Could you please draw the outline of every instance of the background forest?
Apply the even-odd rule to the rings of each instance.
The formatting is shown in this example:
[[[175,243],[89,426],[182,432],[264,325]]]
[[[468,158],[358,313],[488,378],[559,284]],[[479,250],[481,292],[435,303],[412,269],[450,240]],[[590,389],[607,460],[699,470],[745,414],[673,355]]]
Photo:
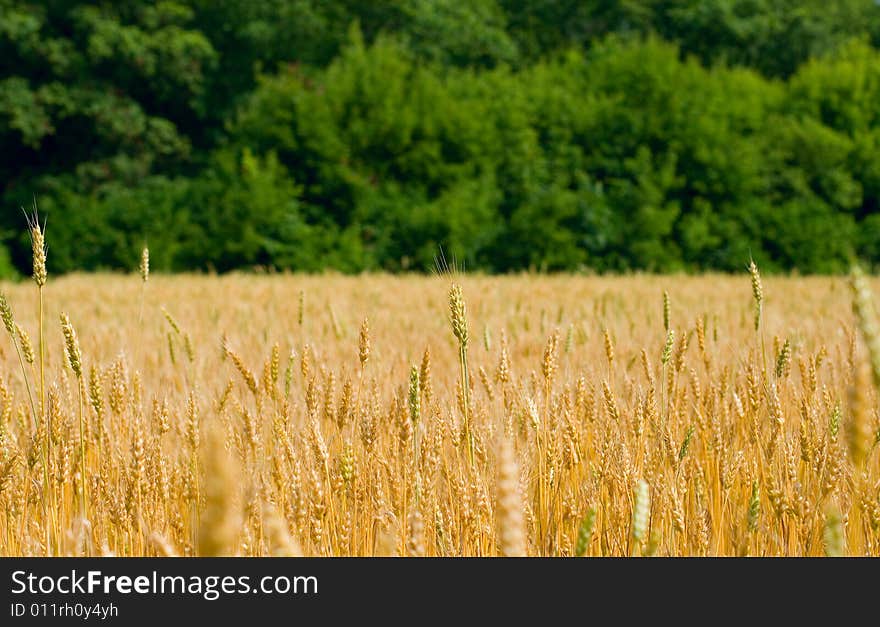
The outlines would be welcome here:
[[[871,0],[683,0],[608,1],[546,0],[202,0],[148,1],[0,0],[0,277],[29,273],[30,261],[22,211],[36,203],[48,221],[49,271],[136,268],[142,245],[149,244],[155,270],[226,270],[262,266],[304,271],[430,270],[439,247],[469,270],[670,271],[741,270],[751,254],[763,271],[838,272],[856,255],[875,265],[880,258],[880,7]]]

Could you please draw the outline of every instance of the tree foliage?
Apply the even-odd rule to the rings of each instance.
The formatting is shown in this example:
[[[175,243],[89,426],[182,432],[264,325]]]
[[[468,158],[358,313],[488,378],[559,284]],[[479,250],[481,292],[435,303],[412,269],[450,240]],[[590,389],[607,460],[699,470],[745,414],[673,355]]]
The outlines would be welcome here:
[[[3,182],[0,218],[0,275],[28,272],[27,243],[21,236],[21,208],[36,201],[52,232],[51,270],[131,268],[142,243],[148,242],[159,270],[217,269],[265,266],[303,270],[429,270],[440,247],[470,269],[504,272],[522,269],[621,271],[736,270],[752,255],[766,270],[840,271],[853,255],[880,262],[880,51],[880,9],[872,1],[766,0],[652,0],[645,2],[382,0],[375,2],[180,0],[162,1],[0,0],[0,172]]]

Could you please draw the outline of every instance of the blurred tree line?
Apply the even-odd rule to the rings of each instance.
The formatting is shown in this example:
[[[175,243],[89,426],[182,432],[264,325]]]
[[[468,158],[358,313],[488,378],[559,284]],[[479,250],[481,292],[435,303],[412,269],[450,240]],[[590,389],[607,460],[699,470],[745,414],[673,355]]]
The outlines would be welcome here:
[[[221,271],[258,265],[301,270],[427,270],[440,248],[467,268],[501,272],[522,269],[598,271],[740,269],[751,254],[765,270],[840,271],[853,254],[880,263],[880,7],[872,0],[409,0],[103,0],[0,0],[0,276],[30,269],[21,210],[36,201],[48,221],[51,271],[136,267],[140,247],[148,241],[157,270],[215,269]]]

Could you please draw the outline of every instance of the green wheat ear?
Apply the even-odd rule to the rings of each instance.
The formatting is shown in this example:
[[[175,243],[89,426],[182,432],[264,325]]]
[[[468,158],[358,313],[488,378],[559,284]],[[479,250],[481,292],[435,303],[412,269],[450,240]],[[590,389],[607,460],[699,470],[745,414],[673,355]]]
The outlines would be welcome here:
[[[831,557],[841,557],[846,555],[846,542],[842,519],[838,510],[832,507],[826,513],[823,535],[824,547],[826,556]]]
[[[747,525],[749,532],[754,532],[757,530],[760,516],[760,492],[757,480],[753,482],[747,517]]]
[[[575,555],[579,557],[583,556],[586,552],[592,535],[596,517],[596,509],[591,507],[582,520],[579,526],[575,549]]]
[[[777,356],[775,372],[777,378],[782,378],[788,371],[791,361],[791,346],[790,342],[787,338]]]
[[[675,332],[672,328],[667,332],[667,336],[661,356],[661,362],[663,365],[667,364],[671,357],[675,336]]]
[[[691,441],[695,432],[695,428],[694,425],[690,425],[687,430],[685,437],[680,448],[679,454],[678,458],[680,463],[687,455],[689,450]]]
[[[413,365],[410,372],[409,389],[409,402],[410,416],[413,423],[418,423],[420,418],[421,410],[421,396],[420,373],[418,366]]]

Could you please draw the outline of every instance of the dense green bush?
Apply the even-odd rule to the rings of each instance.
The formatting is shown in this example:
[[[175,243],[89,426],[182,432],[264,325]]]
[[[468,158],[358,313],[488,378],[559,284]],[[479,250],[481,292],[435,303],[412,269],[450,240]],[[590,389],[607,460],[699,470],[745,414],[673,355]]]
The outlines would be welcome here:
[[[51,271],[134,267],[142,244],[151,247],[154,267],[166,271],[270,266],[303,270],[430,270],[440,249],[467,268],[501,272],[521,269],[618,271],[737,270],[752,256],[767,270],[837,272],[855,255],[880,263],[880,54],[872,42],[880,33],[880,9],[869,0],[848,0],[829,7],[817,0],[653,0],[644,3],[405,0],[324,3],[313,0],[110,2],[0,0],[0,174],[4,181],[0,219],[0,276],[28,272],[28,246],[20,208],[36,200],[49,225]]]

